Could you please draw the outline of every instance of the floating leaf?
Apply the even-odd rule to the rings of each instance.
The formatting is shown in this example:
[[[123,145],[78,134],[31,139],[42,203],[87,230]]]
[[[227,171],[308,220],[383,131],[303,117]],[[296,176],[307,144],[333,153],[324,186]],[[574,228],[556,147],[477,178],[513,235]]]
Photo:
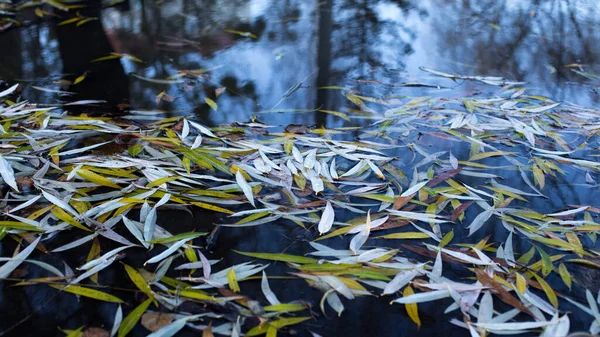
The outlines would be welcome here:
[[[124,318],[118,330],[118,337],[124,337],[133,329],[154,299],[150,298],[143,302],[139,305]]]
[[[124,301],[117,297],[113,295],[93,289],[75,285],[64,286],[56,284],[50,284],[50,286],[56,289],[78,295],[107,302],[120,303],[124,303]]]

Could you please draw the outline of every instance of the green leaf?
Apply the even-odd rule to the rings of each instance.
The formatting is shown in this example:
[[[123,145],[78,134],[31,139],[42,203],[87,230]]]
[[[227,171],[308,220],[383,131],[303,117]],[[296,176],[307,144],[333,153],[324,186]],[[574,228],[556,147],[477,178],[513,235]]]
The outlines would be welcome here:
[[[549,275],[552,271],[553,267],[552,261],[549,255],[543,250],[538,247],[536,247],[542,259],[542,275],[545,277]]]
[[[394,233],[381,236],[374,238],[395,239],[424,239],[431,238],[428,234],[420,232],[402,232],[400,233]]]
[[[65,288],[65,286],[57,284],[50,284],[50,286],[56,289],[78,295],[107,302],[120,303],[124,303],[124,301],[117,297],[113,295],[96,290],[75,285],[70,285]]]
[[[234,250],[233,251],[239,254],[256,258],[269,260],[276,261],[296,263],[303,264],[317,263],[318,260],[311,258],[302,256],[298,256],[286,254],[266,253],[261,253],[245,252]]]
[[[118,337],[124,337],[133,329],[154,299],[150,298],[143,302],[139,305],[124,318],[118,330]]]
[[[185,239],[189,239],[191,240],[201,236],[205,236],[209,233],[205,232],[185,232],[187,233],[183,233],[168,237],[164,238],[161,238],[150,241],[150,243],[155,244],[162,244],[174,242],[179,241]]]
[[[306,309],[308,308],[304,305],[300,304],[295,304],[292,303],[288,304],[278,304],[266,306],[263,309],[267,312],[294,312],[301,311]]]
[[[565,285],[567,285],[568,288],[571,289],[572,283],[572,281],[570,273],[569,274],[568,270],[565,265],[561,262],[559,265],[558,270],[558,272]]]

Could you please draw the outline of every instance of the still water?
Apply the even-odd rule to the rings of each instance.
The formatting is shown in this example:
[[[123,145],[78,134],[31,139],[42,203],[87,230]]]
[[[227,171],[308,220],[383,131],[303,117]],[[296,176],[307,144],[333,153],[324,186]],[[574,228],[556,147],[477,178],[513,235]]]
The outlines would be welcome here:
[[[317,90],[325,86],[342,86],[380,100],[418,96],[460,97],[465,95],[492,94],[499,88],[479,83],[441,78],[422,71],[421,67],[462,75],[500,76],[512,81],[525,81],[532,93],[591,107],[597,105],[600,80],[580,73],[600,74],[599,1],[519,0],[485,0],[361,1],[345,0],[302,1],[298,0],[270,1],[203,0],[142,1],[130,0],[105,8],[93,2],[79,14],[96,19],[81,25],[58,25],[73,14],[57,13],[63,19],[39,19],[33,11],[23,11],[24,26],[4,25],[0,29],[0,79],[9,83],[20,82],[24,87],[23,96],[35,103],[55,104],[90,99],[107,101],[79,112],[94,114],[116,113],[132,119],[158,116],[193,115],[209,126],[256,119],[274,125],[300,124],[333,127],[365,125],[370,121],[357,119],[350,122],[315,110],[347,111],[353,107],[343,94],[333,90]],[[340,319],[323,316],[295,331],[303,336],[313,331],[326,336],[416,336],[463,335],[466,331],[448,324],[439,303],[419,305],[423,326],[418,332],[400,305],[389,306],[386,300],[370,297],[353,300]],[[73,329],[83,324],[111,327],[114,306],[72,298],[52,298],[39,287],[27,287],[0,294],[0,311],[7,314],[0,324],[4,329],[36,309],[31,319],[13,333],[17,335],[62,336],[57,327]],[[241,262],[229,250],[304,253],[307,249],[303,230],[280,226],[262,226],[223,232],[212,254],[225,257],[224,266]],[[271,284],[283,301],[304,298],[316,304],[322,294],[298,280],[283,280]],[[593,204],[594,192],[555,187],[563,201],[538,201],[557,208],[564,204]],[[209,224],[220,221],[209,214],[163,214],[164,219],[178,218],[177,225],[210,230]],[[126,58],[89,62],[112,53],[129,54],[143,62]],[[584,318],[572,317],[572,325],[581,331],[590,324]],[[184,70],[199,75],[193,80],[173,77]],[[108,275],[104,283],[117,285],[124,275]],[[272,272],[283,276],[287,269],[275,263]],[[75,85],[60,80],[74,81],[83,75],[85,79]],[[212,109],[205,98],[214,101],[219,108]],[[64,256],[77,266],[77,256]],[[146,332],[138,326],[132,333],[142,335]],[[451,148],[453,144],[438,144],[442,149]],[[217,96],[217,89],[228,88]]]

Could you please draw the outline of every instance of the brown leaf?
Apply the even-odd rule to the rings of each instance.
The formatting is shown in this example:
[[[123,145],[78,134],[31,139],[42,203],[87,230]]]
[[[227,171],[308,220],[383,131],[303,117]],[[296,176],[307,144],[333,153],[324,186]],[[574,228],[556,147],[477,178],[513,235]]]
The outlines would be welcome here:
[[[310,128],[305,125],[301,124],[290,124],[285,127],[284,131],[288,133],[303,134],[309,133],[310,132]]]
[[[22,279],[23,278],[29,273],[27,269],[25,268],[18,268],[14,270],[13,271],[10,275],[10,278],[18,279]]]
[[[397,228],[405,226],[409,224],[409,222],[405,220],[393,221],[395,220],[390,220],[385,223],[375,228],[372,228],[371,231],[387,230],[388,229]]]
[[[142,326],[143,326],[150,331],[154,332],[160,329],[165,326],[169,325],[173,320],[173,316],[170,314],[158,312],[147,312],[142,315],[141,322]]]
[[[480,269],[476,269],[475,272],[477,276],[478,281],[482,283],[483,285],[491,287],[492,292],[495,293],[498,298],[505,303],[514,307],[532,316],[533,318],[533,315],[529,309],[525,307],[522,303],[508,292],[499,282],[495,280],[491,277],[484,271]]]
[[[212,332],[212,320],[208,325],[206,329],[204,329],[202,333],[202,337],[214,337],[214,334]]]
[[[83,337],[109,337],[110,333],[107,331],[101,328],[95,327],[90,327],[85,330],[84,330],[82,335],[80,336]]]
[[[392,207],[393,210],[398,210],[404,206],[414,197],[415,193],[405,197],[398,197],[394,203]]]
[[[462,204],[455,209],[452,214],[451,219],[453,221],[455,221],[462,213],[466,211],[466,209],[472,205],[474,201],[470,201],[472,202],[469,202]]]
[[[316,207],[320,207],[325,205],[327,201],[323,200],[316,200],[318,201],[314,201],[301,204],[295,207],[297,209],[309,208]]]
[[[32,188],[34,184],[34,181],[29,177],[19,177],[17,178],[16,179],[17,187],[18,187],[20,191],[24,192],[31,191]]]
[[[226,87],[222,87],[215,90],[215,96],[218,98],[226,89]]]
[[[443,172],[432,178],[427,184],[428,187],[433,187],[438,184],[444,181],[457,175],[462,169],[461,167],[456,168],[458,169],[454,169],[449,171]]]
[[[16,235],[18,235],[19,236],[29,243],[31,244],[32,243],[37,239],[32,233],[26,232],[22,232]],[[36,249],[42,252],[47,254],[48,252],[47,248],[45,247],[43,243],[40,242],[36,247]]]

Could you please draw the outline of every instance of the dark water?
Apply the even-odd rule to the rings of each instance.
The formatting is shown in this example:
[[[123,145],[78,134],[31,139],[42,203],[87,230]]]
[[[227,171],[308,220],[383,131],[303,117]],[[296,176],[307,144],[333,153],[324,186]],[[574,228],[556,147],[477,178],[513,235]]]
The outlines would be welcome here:
[[[80,26],[58,26],[59,19],[41,20],[28,10],[22,14],[28,21],[23,27],[12,27],[0,34],[0,78],[11,83],[18,81],[24,85],[24,96],[33,102],[52,104],[85,99],[100,99],[108,103],[77,112],[96,113],[118,113],[130,118],[153,113],[157,116],[194,115],[207,125],[249,120],[255,113],[261,121],[276,125],[300,124],[336,127],[370,123],[354,119],[352,124],[334,116],[315,112],[260,113],[277,105],[277,109],[323,109],[345,111],[353,107],[340,92],[316,89],[328,85],[344,86],[375,98],[430,96],[457,97],[479,93],[492,94],[498,87],[435,77],[418,69],[425,67],[456,74],[498,76],[517,81],[525,81],[533,93],[588,106],[597,105],[600,80],[588,79],[570,70],[574,69],[590,73],[600,73],[599,1],[494,0],[466,1],[435,0],[413,1],[293,1],[182,0],[161,2],[132,0],[110,8],[82,8],[81,15],[100,18]],[[347,309],[340,319],[321,317],[296,331],[303,336],[310,330],[326,336],[415,336],[464,335],[466,331],[446,323],[450,316],[442,314],[448,302],[419,305],[423,326],[419,332],[401,305],[389,305],[385,299],[365,297],[344,303]],[[83,299],[79,302],[72,296],[54,298],[41,287],[22,287],[0,292],[0,311],[3,315],[0,327],[6,328],[33,311],[32,318],[12,332],[16,335],[61,336],[56,327],[73,329],[85,323],[110,328],[116,306]],[[222,266],[248,261],[232,255],[229,250],[300,253],[310,250],[306,240],[311,239],[302,228],[285,223],[223,231],[210,257],[225,257]],[[550,200],[534,199],[528,208],[556,210],[567,204],[592,204],[598,193],[557,182],[550,187],[557,197]],[[321,294],[300,280],[273,281],[271,285],[282,301],[305,299],[317,304]],[[208,214],[162,214],[166,220],[192,229],[220,221]],[[147,82],[131,75],[164,80],[182,70],[212,69],[205,77],[174,84]],[[112,52],[131,54],[145,62],[137,63],[126,59],[89,63]],[[589,324],[588,317],[573,316],[571,325],[583,331]],[[269,274],[283,275],[290,270],[279,262],[269,267]],[[119,285],[124,275],[108,274],[100,283]],[[77,85],[56,84],[59,79],[73,80],[85,73],[87,77]],[[173,102],[154,102],[162,90],[176,98]],[[78,266],[81,256],[66,254],[63,258]],[[216,112],[204,103],[206,96],[219,104]],[[283,100],[284,93],[301,81],[301,87]],[[242,284],[243,289],[261,291],[257,283]],[[39,90],[35,87],[74,93],[66,95]],[[251,32],[255,39],[224,31]],[[224,86],[229,89],[217,98],[214,90]],[[436,147],[449,150],[453,145],[436,142]],[[505,239],[504,229],[498,229],[499,242]],[[126,263],[136,264],[136,258],[127,256]],[[139,327],[133,333],[144,336],[145,330]],[[417,87],[399,86],[408,83],[419,83]],[[423,136],[422,146],[432,141]]]

